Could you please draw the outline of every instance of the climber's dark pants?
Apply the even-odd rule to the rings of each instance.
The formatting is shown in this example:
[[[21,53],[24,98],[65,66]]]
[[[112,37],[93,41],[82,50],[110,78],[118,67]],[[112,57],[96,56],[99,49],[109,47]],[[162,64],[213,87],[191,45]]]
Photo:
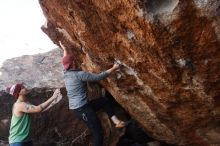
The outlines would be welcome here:
[[[113,109],[108,101],[109,100],[105,97],[103,97],[91,101],[87,104],[82,107],[79,108],[74,110],[78,118],[82,119],[84,121],[91,132],[93,136],[93,146],[102,146],[103,144],[103,132],[102,128],[101,123],[96,114],[96,110],[97,111],[101,109],[104,109],[106,113],[107,113],[110,118],[114,115],[114,113]]]

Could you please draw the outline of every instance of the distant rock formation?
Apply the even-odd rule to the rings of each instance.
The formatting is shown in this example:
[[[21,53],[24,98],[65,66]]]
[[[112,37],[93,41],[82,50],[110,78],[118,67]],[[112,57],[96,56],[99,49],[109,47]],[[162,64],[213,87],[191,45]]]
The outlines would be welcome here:
[[[17,82],[23,83],[29,88],[60,88],[64,87],[64,83],[62,75],[62,64],[61,66],[62,51],[58,49],[53,50],[47,53],[43,53],[38,55],[27,55],[20,57],[10,59],[4,62],[2,68],[0,68],[1,75],[0,76],[0,90],[4,90],[7,86],[11,85]]]
[[[119,61],[123,66],[122,70],[101,83],[127,111],[135,119],[144,127],[146,132],[156,139],[172,144],[183,145],[188,145],[208,146],[220,144],[220,46],[220,0],[139,0],[135,1],[125,0],[106,1],[104,0],[76,0],[72,1],[68,0],[63,1],[59,0],[39,0],[47,21],[42,28],[45,33],[50,37],[53,42],[61,47],[64,46],[74,52],[75,56],[79,63],[84,63],[84,69],[91,71],[98,72],[111,66],[114,61]]]

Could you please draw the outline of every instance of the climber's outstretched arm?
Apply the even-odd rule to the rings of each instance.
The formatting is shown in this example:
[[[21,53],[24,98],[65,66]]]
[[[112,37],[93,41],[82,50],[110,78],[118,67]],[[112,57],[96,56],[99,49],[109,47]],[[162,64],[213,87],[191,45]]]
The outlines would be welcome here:
[[[61,41],[59,41],[59,43],[64,52],[63,56],[71,55],[72,53],[63,45]]]

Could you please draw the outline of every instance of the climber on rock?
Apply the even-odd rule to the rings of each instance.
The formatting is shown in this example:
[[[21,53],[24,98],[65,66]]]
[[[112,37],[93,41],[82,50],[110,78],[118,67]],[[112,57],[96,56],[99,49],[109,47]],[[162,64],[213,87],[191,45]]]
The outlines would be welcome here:
[[[9,87],[5,90],[17,99],[13,106],[12,111],[12,117],[10,126],[9,137],[9,145],[12,146],[33,146],[30,136],[31,128],[31,119],[30,114],[37,113],[39,113],[45,111],[61,100],[62,96],[59,89],[56,89],[52,97],[51,97],[46,101],[36,106],[31,104],[27,101],[27,97],[26,95],[30,92],[21,84],[16,84]]]
[[[118,119],[113,110],[113,109],[108,101],[108,98],[104,97],[101,97],[97,99],[92,100],[88,102],[87,97],[87,82],[97,82],[104,79],[110,75],[113,72],[118,69],[119,69],[119,64],[114,64],[113,67],[105,71],[98,74],[91,73],[83,71],[80,70],[76,63],[76,61],[73,54],[69,51],[60,43],[61,46],[64,51],[64,55],[62,61],[62,62],[64,69],[64,79],[68,97],[69,101],[69,109],[75,113],[77,117],[84,121],[87,126],[91,132],[93,136],[93,146],[102,146],[103,144],[103,132],[102,128],[101,123],[96,114],[96,110],[97,111],[101,109],[105,109],[104,110],[115,125],[116,128],[121,128],[125,127],[125,122],[122,122],[124,121]]]

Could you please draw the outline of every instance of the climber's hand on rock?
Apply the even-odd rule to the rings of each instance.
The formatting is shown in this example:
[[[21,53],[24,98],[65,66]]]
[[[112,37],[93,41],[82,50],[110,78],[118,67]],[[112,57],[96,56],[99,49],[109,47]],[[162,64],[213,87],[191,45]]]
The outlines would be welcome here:
[[[111,67],[115,70],[119,69],[120,68],[120,64],[118,63],[114,63],[113,67]]]
[[[109,75],[110,74],[121,67],[120,66],[118,63],[114,63],[114,64],[111,68],[106,71]]]

